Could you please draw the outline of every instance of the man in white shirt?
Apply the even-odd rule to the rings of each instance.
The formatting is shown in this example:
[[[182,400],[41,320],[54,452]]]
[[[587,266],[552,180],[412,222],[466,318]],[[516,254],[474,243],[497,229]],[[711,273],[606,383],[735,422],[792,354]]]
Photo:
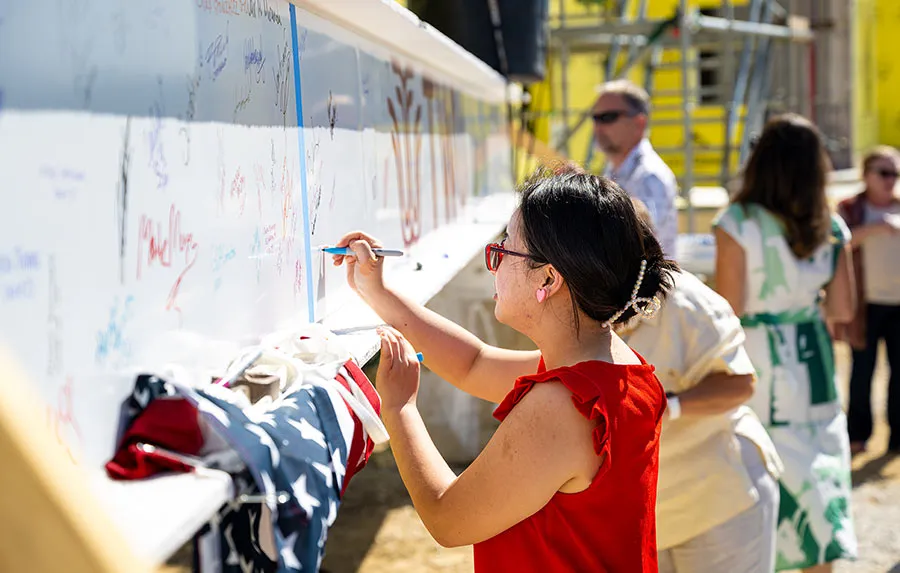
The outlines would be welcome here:
[[[626,80],[616,80],[602,85],[599,91],[600,95],[593,107],[593,126],[595,143],[608,159],[604,175],[612,179],[632,197],[640,200],[647,206],[665,254],[668,258],[675,258],[678,221],[675,201],[677,194],[677,181],[672,171],[654,150],[646,136],[649,121],[650,101],[647,91]]]

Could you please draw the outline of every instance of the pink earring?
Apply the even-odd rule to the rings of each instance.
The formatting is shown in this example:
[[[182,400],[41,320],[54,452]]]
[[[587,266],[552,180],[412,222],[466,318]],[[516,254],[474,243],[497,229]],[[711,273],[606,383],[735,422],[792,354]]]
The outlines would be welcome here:
[[[536,298],[539,303],[543,303],[546,298],[548,293],[546,289],[545,288],[541,288],[536,291]]]

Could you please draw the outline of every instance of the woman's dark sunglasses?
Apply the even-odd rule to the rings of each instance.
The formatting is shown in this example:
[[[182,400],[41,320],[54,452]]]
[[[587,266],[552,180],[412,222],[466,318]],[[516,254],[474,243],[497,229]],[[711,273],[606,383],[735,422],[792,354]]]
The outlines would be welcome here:
[[[608,125],[615,123],[622,117],[632,117],[636,115],[634,112],[623,110],[611,110],[591,115],[594,122],[599,124]]]
[[[493,273],[497,272],[504,255],[508,255],[534,259],[531,255],[508,250],[503,247],[503,242],[488,244],[485,248],[485,263],[488,270]]]
[[[880,169],[874,171],[883,179],[897,179],[900,175],[897,170]]]

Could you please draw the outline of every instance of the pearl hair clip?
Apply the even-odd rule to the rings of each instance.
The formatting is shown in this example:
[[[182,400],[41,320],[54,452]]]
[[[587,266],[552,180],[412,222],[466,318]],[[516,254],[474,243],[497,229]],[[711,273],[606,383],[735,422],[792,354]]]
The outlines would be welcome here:
[[[661,307],[661,301],[657,296],[649,297],[638,297],[637,294],[640,290],[646,269],[647,264],[647,260],[642,260],[638,277],[629,301],[626,305],[603,324],[603,326],[608,328],[616,322],[629,308],[633,308],[638,314],[647,319],[651,318],[658,312]],[[638,305],[643,304],[643,306]]]

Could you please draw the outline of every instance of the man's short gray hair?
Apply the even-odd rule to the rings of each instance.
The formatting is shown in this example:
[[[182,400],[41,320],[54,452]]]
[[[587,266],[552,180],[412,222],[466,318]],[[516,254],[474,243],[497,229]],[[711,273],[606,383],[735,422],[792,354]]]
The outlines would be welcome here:
[[[646,90],[628,80],[620,79],[601,84],[597,89],[598,97],[608,94],[618,95],[622,97],[632,112],[636,114],[643,114],[649,116],[650,112],[650,97]]]

